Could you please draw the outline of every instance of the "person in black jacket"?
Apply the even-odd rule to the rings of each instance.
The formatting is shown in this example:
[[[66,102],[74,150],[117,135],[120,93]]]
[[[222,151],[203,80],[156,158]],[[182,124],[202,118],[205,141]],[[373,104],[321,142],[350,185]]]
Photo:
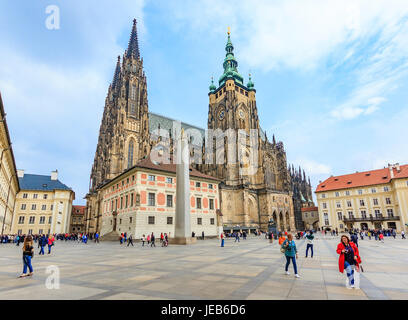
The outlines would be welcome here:
[[[132,246],[134,246],[133,243],[132,235],[130,234],[128,239],[128,243],[127,245],[128,247],[131,243]]]
[[[152,246],[156,247],[155,244],[155,237],[153,232],[152,231],[150,242],[151,240],[151,247],[154,247]]]
[[[46,241],[45,235],[43,235],[39,238],[38,242],[40,249],[39,255],[44,255],[44,248],[47,244],[47,239]]]

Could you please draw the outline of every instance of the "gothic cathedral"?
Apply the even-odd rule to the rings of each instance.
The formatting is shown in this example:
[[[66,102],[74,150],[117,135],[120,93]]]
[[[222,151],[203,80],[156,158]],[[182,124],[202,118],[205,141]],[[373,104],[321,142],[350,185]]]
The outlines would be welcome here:
[[[286,153],[282,142],[276,142],[274,135],[271,143],[260,126],[256,101],[256,91],[250,75],[248,83],[244,86],[244,80],[237,70],[238,63],[234,56],[234,48],[228,31],[226,54],[223,65],[224,71],[215,87],[213,80],[209,92],[208,129],[218,132],[240,132],[232,138],[227,134],[224,145],[214,144],[206,145],[203,138],[203,161],[193,165],[202,172],[220,179],[220,212],[225,230],[251,230],[256,229],[267,230],[269,220],[274,219],[279,230],[292,231],[303,229],[299,207],[312,205],[311,186],[304,175],[295,174],[292,168],[287,166]],[[172,129],[172,119],[148,111],[147,82],[139,49],[136,24],[134,19],[128,47],[122,58],[122,62],[118,59],[112,82],[108,89],[90,181],[89,192],[86,196],[87,202],[87,232],[99,231],[101,227],[100,203],[98,187],[127,170],[149,155],[157,140],[152,131],[162,128],[168,130]],[[211,156],[224,158],[220,161],[207,162],[205,148],[212,148]],[[239,163],[238,159],[252,159],[255,170],[251,171],[243,160]],[[205,136],[205,130],[181,122],[182,128],[196,128]],[[222,153],[217,152],[220,147],[224,148]]]

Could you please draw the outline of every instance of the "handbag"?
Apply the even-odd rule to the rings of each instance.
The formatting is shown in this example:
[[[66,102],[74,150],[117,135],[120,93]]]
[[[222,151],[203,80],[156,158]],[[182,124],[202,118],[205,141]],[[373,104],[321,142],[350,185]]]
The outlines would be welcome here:
[[[286,249],[282,247],[281,246],[281,250],[280,248],[281,253],[285,253],[286,251]]]

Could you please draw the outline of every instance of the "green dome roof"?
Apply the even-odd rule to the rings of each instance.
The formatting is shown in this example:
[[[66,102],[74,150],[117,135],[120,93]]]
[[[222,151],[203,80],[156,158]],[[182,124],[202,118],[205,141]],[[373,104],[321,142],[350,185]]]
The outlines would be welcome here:
[[[213,78],[211,78],[211,85],[209,87],[210,92],[213,92],[211,93],[215,92],[216,88],[216,86],[214,84]]]
[[[254,89],[254,84],[251,79],[251,75],[249,75],[249,80],[247,86],[247,87],[249,90]]]

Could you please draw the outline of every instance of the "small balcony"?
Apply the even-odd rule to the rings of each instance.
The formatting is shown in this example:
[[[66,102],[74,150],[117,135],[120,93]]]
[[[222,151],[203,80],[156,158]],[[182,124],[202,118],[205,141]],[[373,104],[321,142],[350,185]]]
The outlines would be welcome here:
[[[384,216],[381,214],[377,215],[374,215],[376,216],[371,215],[364,218],[354,217],[348,217],[350,218],[343,217],[343,219],[342,219],[345,223],[348,222],[361,222],[372,221],[370,222],[379,221],[395,221],[400,220],[400,216],[395,216],[391,215],[387,216]]]

